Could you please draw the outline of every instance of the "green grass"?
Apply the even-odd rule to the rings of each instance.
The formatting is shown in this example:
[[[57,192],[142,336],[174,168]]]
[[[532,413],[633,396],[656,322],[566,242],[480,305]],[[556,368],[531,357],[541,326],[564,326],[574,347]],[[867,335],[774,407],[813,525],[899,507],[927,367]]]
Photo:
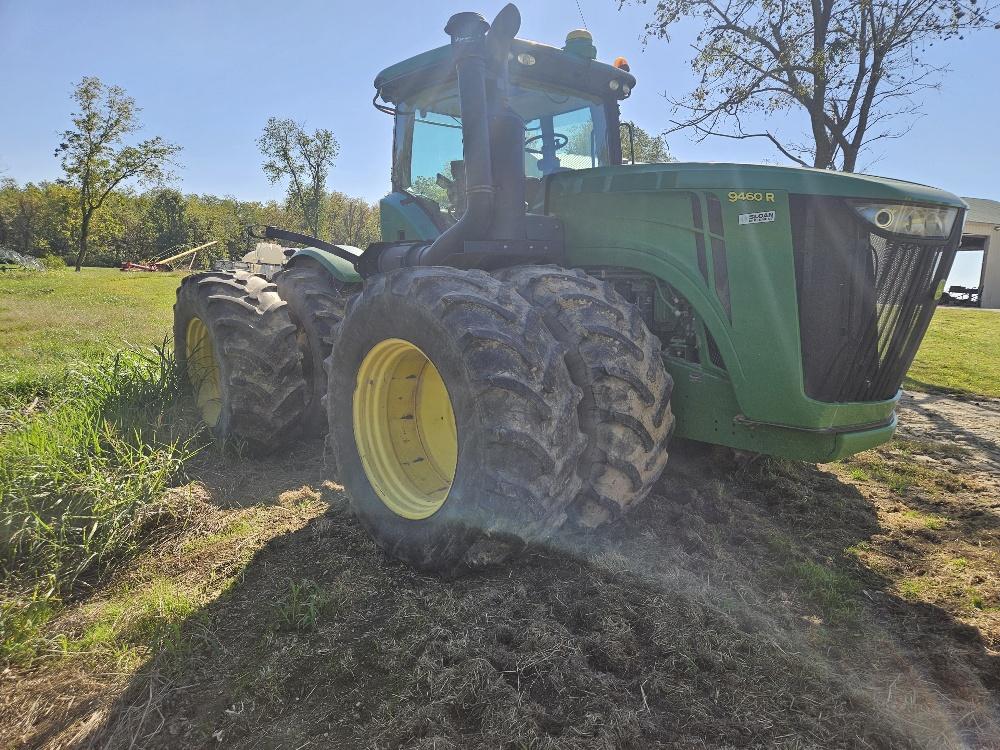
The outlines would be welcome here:
[[[911,509],[903,512],[903,517],[910,522],[931,530],[940,530],[944,528],[946,524],[946,519],[936,515],[924,513]]]
[[[299,582],[291,582],[288,591],[277,604],[275,614],[279,630],[307,632],[315,629],[323,612],[330,605],[330,600],[314,581],[303,580]]]
[[[967,605],[972,608],[981,610],[986,608],[985,600],[978,590],[969,586],[965,592]]]
[[[58,604],[43,586],[32,591],[13,596],[0,593],[0,663],[24,664],[31,662],[44,645],[43,631],[46,625],[58,610]]]
[[[168,351],[153,352],[147,347],[165,342],[170,333],[173,302],[181,274],[128,274],[94,267],[78,274],[68,270],[0,273],[0,660],[29,661],[39,652],[41,635],[65,598],[105,580],[114,567],[130,559],[144,545],[152,530],[176,517],[163,495],[190,453],[196,426],[180,405],[180,384]],[[985,310],[943,309],[937,312],[907,381],[907,387],[1000,396],[1000,315]],[[835,571],[795,561],[786,572],[808,589],[810,598],[835,617],[849,609],[850,581]],[[329,605],[309,581],[296,582],[275,606],[278,629],[311,630],[321,609]],[[948,489],[945,480],[924,468],[893,469],[881,461],[855,461],[851,470],[854,480],[883,482],[900,494],[915,484]],[[85,643],[130,643],[117,625],[84,635]],[[244,526],[220,530],[217,542],[244,533]],[[932,529],[941,524],[936,518],[913,519]]]
[[[925,391],[940,391],[970,395],[1000,397],[1000,331],[1000,313],[995,311],[961,308],[938,308],[926,336],[904,383],[906,389]]]
[[[859,585],[846,570],[828,567],[809,560],[800,560],[786,564],[785,574],[796,581],[803,593],[828,617],[835,620],[847,620],[855,613],[856,607],[855,597]]]
[[[181,624],[195,613],[200,603],[192,594],[170,579],[157,577],[141,589],[122,592],[99,605],[99,615],[77,636],[59,635],[55,648],[65,655],[74,654],[113,655],[121,668],[134,667],[139,660],[153,650],[173,650],[181,647]]]
[[[128,345],[145,346],[162,343],[171,333],[172,307],[181,273],[127,273],[105,268],[85,268],[79,273],[64,269],[42,272],[14,271],[0,273],[0,393],[21,382],[21,391],[31,390],[31,382],[59,376],[79,360],[93,360]]]
[[[64,598],[107,577],[115,566],[134,556],[152,530],[176,517],[176,509],[164,500],[164,492],[192,452],[192,440],[198,429],[182,408],[179,378],[171,356],[161,351],[149,355],[127,350],[93,364],[80,364],[47,398],[41,410],[26,402],[30,395],[8,395],[4,429],[0,434],[0,603],[0,658],[23,662],[34,654],[38,632]]]
[[[901,581],[898,587],[900,593],[904,598],[913,600],[923,598],[930,592],[933,587],[932,582],[925,578],[910,577]]]
[[[880,483],[898,495],[904,496],[913,488],[917,488],[933,496],[955,492],[967,486],[964,476],[912,460],[913,456],[927,449],[918,450],[914,441],[899,438],[895,438],[878,451],[866,451],[841,460],[851,478],[856,481]],[[952,455],[952,450],[945,455]]]
[[[68,269],[40,273],[12,271],[0,274],[0,393],[11,379],[35,380],[61,374],[70,363],[83,359],[94,359],[127,343],[143,346],[162,342],[169,335],[175,291],[182,273],[123,273],[115,269],[87,268],[78,274]],[[992,311],[958,308],[938,308],[904,385],[908,388],[1000,397],[1000,359],[995,355],[1000,346],[1000,314]]]
[[[152,531],[177,517],[165,493],[191,452],[197,425],[182,405],[181,384],[170,352],[163,346],[170,333],[173,301],[180,274],[126,274],[113,269],[90,268],[78,273],[65,269],[36,272],[13,271],[0,274],[0,661],[29,662],[44,646],[42,633],[65,599],[96,585],[143,546]]]

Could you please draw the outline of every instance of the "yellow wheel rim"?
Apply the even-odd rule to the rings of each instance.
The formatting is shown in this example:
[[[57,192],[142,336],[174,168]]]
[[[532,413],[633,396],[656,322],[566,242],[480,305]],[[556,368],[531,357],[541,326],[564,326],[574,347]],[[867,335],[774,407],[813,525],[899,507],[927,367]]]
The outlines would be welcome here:
[[[384,504],[396,515],[413,520],[428,518],[440,509],[446,501],[456,473],[458,450],[457,430],[450,396],[438,370],[420,348],[403,339],[386,339],[374,346],[361,363],[353,396],[353,423],[355,440],[368,480]]]
[[[220,374],[209,329],[201,319],[193,317],[188,324],[186,338],[186,351],[187,373],[195,392],[196,402],[205,423],[210,427],[215,427],[219,421],[222,409]]]

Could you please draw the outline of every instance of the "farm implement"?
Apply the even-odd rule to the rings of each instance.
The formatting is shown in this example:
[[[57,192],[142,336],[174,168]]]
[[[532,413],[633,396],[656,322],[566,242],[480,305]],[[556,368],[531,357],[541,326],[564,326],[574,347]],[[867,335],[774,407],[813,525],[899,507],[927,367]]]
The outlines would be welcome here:
[[[163,257],[158,257],[150,260],[137,262],[126,261],[120,266],[120,271],[143,271],[150,272],[174,270],[175,266],[181,260],[188,259],[188,268],[193,269],[198,252],[219,243],[215,240],[181,252]]]

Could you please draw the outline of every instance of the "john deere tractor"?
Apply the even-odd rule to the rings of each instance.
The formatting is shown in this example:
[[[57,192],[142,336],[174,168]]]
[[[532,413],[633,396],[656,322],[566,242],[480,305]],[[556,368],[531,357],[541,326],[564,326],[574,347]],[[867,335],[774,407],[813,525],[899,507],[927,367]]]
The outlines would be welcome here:
[[[458,13],[447,22],[448,44],[387,68],[375,78],[376,106],[394,118],[392,190],[380,203],[382,240],[361,251],[271,227],[262,235],[305,243],[271,283],[254,275],[212,272],[186,277],[177,294],[175,339],[203,416],[218,438],[260,451],[279,449],[303,433],[328,433],[340,474],[360,521],[389,553],[421,568],[452,573],[544,537],[565,523],[589,529],[621,517],[645,498],[665,467],[671,436],[806,461],[830,461],[885,442],[895,430],[900,385],[927,327],[959,243],[966,206],[951,194],[912,183],[816,170],[740,164],[624,163],[619,106],[637,85],[625,62],[600,63],[588,32],[574,31],[562,49],[516,38],[520,13],[508,4],[490,25],[477,13]]]

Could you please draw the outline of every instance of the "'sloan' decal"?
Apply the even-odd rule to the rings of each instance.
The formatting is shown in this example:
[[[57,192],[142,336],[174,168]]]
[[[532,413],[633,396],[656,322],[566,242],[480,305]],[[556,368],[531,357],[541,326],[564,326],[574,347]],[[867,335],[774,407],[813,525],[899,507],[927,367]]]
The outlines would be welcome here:
[[[740,214],[738,218],[740,225],[746,225],[775,222],[776,211],[766,211],[763,212]]]

